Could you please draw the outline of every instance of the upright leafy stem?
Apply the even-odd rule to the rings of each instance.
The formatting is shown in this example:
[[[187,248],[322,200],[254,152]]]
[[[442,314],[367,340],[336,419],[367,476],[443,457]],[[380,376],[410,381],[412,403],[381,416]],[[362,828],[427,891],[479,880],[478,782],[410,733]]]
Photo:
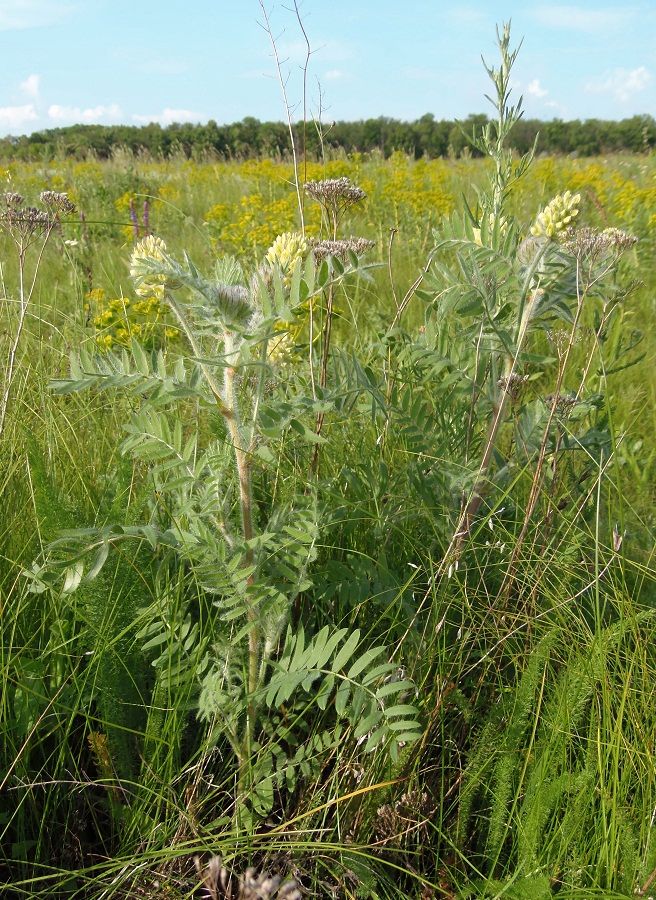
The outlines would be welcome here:
[[[89,389],[121,389],[140,400],[127,425],[122,451],[149,465],[155,496],[151,520],[141,525],[108,524],[100,528],[71,530],[50,545],[48,559],[30,572],[34,591],[55,587],[66,595],[99,576],[112,545],[135,538],[150,545],[155,552],[173,552],[181,571],[188,569],[217,612],[202,629],[183,605],[167,624],[166,598],[157,596],[142,632],[144,651],[160,653],[152,663],[168,683],[189,658],[195,661],[201,717],[219,728],[233,748],[238,765],[238,799],[258,795],[260,812],[271,773],[252,762],[260,750],[255,734],[281,703],[297,702],[319,681],[322,710],[331,700],[338,720],[346,717],[370,750],[385,742],[394,754],[400,741],[413,740],[419,732],[412,704],[396,702],[412,688],[408,680],[395,678],[396,666],[379,660],[384,648],[369,648],[358,632],[326,626],[314,638],[288,628],[292,607],[299,593],[311,587],[309,573],[318,533],[317,505],[305,483],[292,492],[292,499],[274,504],[261,494],[257,509],[253,503],[255,466],[275,459],[269,446],[289,430],[312,447],[322,438],[301,420],[324,413],[331,404],[289,390],[273,393],[270,380],[280,371],[269,358],[268,346],[282,315],[309,303],[359,266],[356,242],[347,242],[348,262],[328,257],[317,274],[314,254],[294,257],[291,276],[287,279],[275,253],[247,280],[235,259],[220,260],[212,277],[204,276],[186,255],[182,262],[172,257],[161,239],[148,235],[132,251],[131,272],[139,296],[155,296],[171,308],[189,351],[171,364],[161,351],[146,352],[136,341],[120,355],[79,352],[72,356],[70,377],[52,384],[58,394]],[[201,420],[189,421],[183,409],[191,398],[196,402]],[[208,420],[217,413],[224,426],[207,439]],[[294,734],[286,735],[285,745],[294,750]],[[346,708],[349,696],[359,698]]]
[[[535,146],[516,162],[508,145],[509,135],[521,116],[521,99],[514,106],[510,101],[510,75],[518,53],[510,47],[510,27],[507,23],[497,33],[500,61],[498,68],[484,64],[495,93],[489,98],[498,115],[471,138],[474,146],[494,163],[486,190],[476,190],[476,204],[465,204],[464,216],[455,216],[441,228],[428,275],[436,285],[434,327],[443,343],[450,327],[454,345],[447,352],[470,387],[471,406],[465,455],[465,474],[460,480],[461,508],[444,557],[443,570],[452,572],[490,491],[495,461],[506,479],[520,456],[532,478],[528,499],[506,579],[505,596],[514,580],[512,575],[544,485],[547,456],[553,447],[556,413],[568,375],[574,345],[588,299],[598,293],[603,280],[615,270],[620,256],[636,239],[616,229],[574,229],[582,196],[567,190],[557,195],[537,214],[529,230],[511,215],[508,200],[514,187],[533,161]],[[529,382],[549,375],[555,388],[550,400],[531,413],[524,398]],[[544,352],[544,339],[559,321],[566,332],[565,352],[559,353],[555,375],[549,371],[555,360]],[[505,425],[514,426],[504,447]],[[584,386],[582,381],[575,397],[578,403]],[[470,458],[479,460],[475,470],[470,469]],[[536,442],[529,432],[540,430],[540,436]]]

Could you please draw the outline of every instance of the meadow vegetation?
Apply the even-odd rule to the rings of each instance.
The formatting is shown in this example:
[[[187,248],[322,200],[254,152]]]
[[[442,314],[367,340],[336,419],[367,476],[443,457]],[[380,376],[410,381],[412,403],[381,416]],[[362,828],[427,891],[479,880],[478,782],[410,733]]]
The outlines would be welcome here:
[[[517,154],[508,147],[519,113],[508,98],[513,52],[504,28],[498,65],[489,68],[496,113],[474,136],[477,158],[435,159],[338,152],[294,166],[285,159],[192,160],[183,154],[157,159],[116,146],[108,160],[7,161],[0,170],[0,255],[3,387],[0,414],[0,601],[1,605],[0,882],[7,897],[215,897],[490,898],[624,898],[656,895],[655,511],[656,457],[655,335],[656,159],[652,153],[585,159]]]

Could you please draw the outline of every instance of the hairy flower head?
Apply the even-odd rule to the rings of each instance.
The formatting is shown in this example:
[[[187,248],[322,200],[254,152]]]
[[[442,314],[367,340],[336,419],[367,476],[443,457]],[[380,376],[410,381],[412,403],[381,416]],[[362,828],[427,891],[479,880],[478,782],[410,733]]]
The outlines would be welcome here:
[[[579,212],[578,205],[581,199],[581,194],[573,194],[568,190],[562,194],[556,195],[539,215],[530,230],[531,236],[553,238],[566,229]]]
[[[154,296],[159,300],[163,299],[167,278],[165,274],[156,274],[152,272],[152,263],[165,263],[167,259],[167,246],[162,239],[152,235],[148,235],[136,244],[131,254],[130,267],[130,274],[135,283],[135,290],[138,295],[144,297]]]

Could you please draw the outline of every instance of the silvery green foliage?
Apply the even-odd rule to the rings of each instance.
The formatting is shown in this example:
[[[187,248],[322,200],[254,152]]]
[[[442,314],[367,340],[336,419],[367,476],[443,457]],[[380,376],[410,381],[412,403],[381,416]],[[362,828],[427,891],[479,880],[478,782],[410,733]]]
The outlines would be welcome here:
[[[200,308],[204,313],[214,315],[226,326],[231,327],[245,325],[253,311],[248,290],[234,279],[239,277],[239,269],[233,260],[217,269],[217,277],[210,279],[203,277],[186,252],[184,256],[184,263],[180,263],[168,254],[162,253],[161,258],[151,257],[140,257],[139,262],[139,270],[135,275],[134,279],[137,286],[154,278],[164,278],[170,289],[188,288],[194,297],[200,299]],[[221,275],[227,275],[230,281],[223,281]]]
[[[168,255],[162,242],[152,242],[155,254],[133,253],[133,275],[140,289],[153,284],[169,304],[189,345],[189,353],[171,361],[161,351],[147,352],[136,342],[119,353],[94,354],[82,349],[72,354],[69,377],[51,384],[59,395],[86,390],[109,390],[132,397],[133,408],[125,424],[120,451],[146,469],[153,490],[146,521],[139,525],[115,523],[67,532],[49,546],[46,557],[29,572],[33,591],[52,589],[68,594],[97,577],[113,547],[128,539],[150,547],[163,572],[179,571],[192,588],[182,604],[172,604],[165,586],[155,586],[153,603],[143,610],[139,639],[157,673],[158,687],[173,692],[194,683],[201,719],[231,743],[238,764],[240,791],[249,791],[255,814],[266,813],[274,782],[289,785],[293,770],[307,773],[307,760],[317,758],[321,748],[303,727],[295,731],[285,727],[260,745],[257,734],[277,719],[280,706],[293,707],[301,725],[314,703],[333,720],[321,747],[330,747],[347,724],[367,751],[387,744],[391,753],[419,736],[413,685],[399,674],[382,646],[371,647],[359,632],[327,625],[312,637],[289,623],[295,598],[312,588],[311,562],[315,559],[320,517],[315,499],[304,483],[273,506],[265,498],[256,509],[252,486],[260,467],[275,466],[278,441],[289,434],[297,443],[325,441],[308,424],[333,405],[326,391],[308,397],[284,381],[284,391],[275,391],[276,367],[267,358],[267,345],[277,322],[293,320],[294,310],[359,265],[358,260],[299,260],[286,284],[277,270],[261,267],[248,281],[235,259],[219,260],[211,277],[203,276],[186,255],[182,264]],[[200,597],[210,613],[200,617],[193,610]]]
[[[419,296],[430,304],[422,340],[428,351],[437,351],[460,378],[458,399],[469,422],[464,465],[448,486],[461,505],[445,557],[445,572],[450,572],[483,507],[494,506],[493,489],[508,486],[519,466],[530,466],[536,474],[523,526],[523,537],[539,497],[545,462],[550,453],[562,458],[564,470],[576,448],[596,458],[607,451],[611,434],[601,420],[599,394],[590,394],[572,364],[581,326],[591,304],[596,308],[585,373],[589,373],[596,342],[600,349],[623,296],[613,280],[621,253],[633,247],[634,239],[616,230],[574,229],[580,196],[566,192],[558,196],[541,212],[537,209],[532,223],[519,221],[512,213],[509,197],[533,160],[533,150],[515,161],[507,139],[522,114],[521,99],[514,105],[510,100],[511,72],[518,50],[511,50],[509,24],[498,31],[499,67],[484,65],[494,89],[489,99],[498,115],[470,138],[472,144],[492,162],[488,184],[439,227]],[[565,384],[576,388],[576,402],[578,427],[569,435],[557,407]],[[636,344],[621,349],[606,369],[634,364],[636,357],[625,359]],[[552,389],[536,397],[537,387],[546,383]]]

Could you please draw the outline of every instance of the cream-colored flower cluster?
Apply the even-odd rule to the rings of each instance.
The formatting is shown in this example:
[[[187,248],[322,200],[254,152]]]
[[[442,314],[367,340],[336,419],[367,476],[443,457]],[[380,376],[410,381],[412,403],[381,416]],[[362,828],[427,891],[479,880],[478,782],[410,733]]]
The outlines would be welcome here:
[[[130,274],[135,282],[135,292],[142,297],[155,297],[161,301],[164,297],[167,278],[165,274],[153,274],[147,264],[149,261],[166,262],[167,246],[162,239],[152,235],[148,235],[136,244],[132,252],[130,264]]]
[[[578,214],[578,208],[581,198],[581,194],[573,194],[568,190],[562,194],[556,195],[539,215],[530,230],[531,236],[553,238],[566,229]]]
[[[304,236],[298,232],[284,232],[277,237],[265,255],[266,260],[272,265],[277,265],[281,270],[284,277],[288,278],[291,274],[297,261],[307,253],[308,244]]]
[[[272,266],[277,266],[280,270],[285,284],[289,285],[296,263],[308,253],[309,245],[304,236],[299,232],[284,232],[277,237],[265,255],[266,261]],[[277,334],[270,339],[268,358],[271,363],[286,363],[290,358],[299,334],[303,326],[302,320],[293,322],[280,320],[275,327]]]

